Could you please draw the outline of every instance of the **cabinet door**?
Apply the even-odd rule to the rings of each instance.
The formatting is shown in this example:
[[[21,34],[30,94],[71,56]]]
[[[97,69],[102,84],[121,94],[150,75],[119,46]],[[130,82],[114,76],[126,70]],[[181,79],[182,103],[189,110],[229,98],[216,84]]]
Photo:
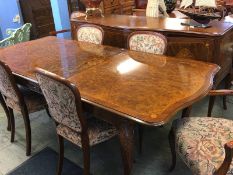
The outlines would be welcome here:
[[[146,9],[147,3],[148,0],[135,0],[135,3],[136,9]]]
[[[196,60],[200,60],[204,61],[213,62],[214,56],[217,56],[219,51],[219,49],[214,49],[214,40],[212,39],[202,38],[182,37],[168,37],[168,42],[167,55],[179,57],[195,59]]]

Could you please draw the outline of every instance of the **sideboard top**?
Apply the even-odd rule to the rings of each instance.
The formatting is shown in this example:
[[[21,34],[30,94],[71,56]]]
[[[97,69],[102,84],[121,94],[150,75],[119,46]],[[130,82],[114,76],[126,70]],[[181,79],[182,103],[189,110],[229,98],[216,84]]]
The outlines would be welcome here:
[[[213,21],[210,23],[212,27],[206,28],[195,28],[181,25],[181,22],[185,23],[189,22],[189,19],[167,18],[157,18],[141,16],[119,15],[106,15],[103,17],[88,17],[86,20],[85,17],[72,18],[71,21],[72,22],[78,21],[79,22],[95,24],[114,28],[129,29],[147,30],[158,31],[168,32],[185,33],[213,36],[222,36],[227,32],[233,28],[233,23],[229,22],[225,20],[217,21]]]

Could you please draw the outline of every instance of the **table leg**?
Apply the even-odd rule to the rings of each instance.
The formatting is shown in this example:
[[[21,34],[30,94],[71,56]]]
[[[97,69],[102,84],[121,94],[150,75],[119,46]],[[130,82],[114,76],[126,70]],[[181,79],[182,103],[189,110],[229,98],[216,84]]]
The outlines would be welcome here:
[[[129,121],[124,121],[126,122],[122,122],[118,125],[119,133],[119,137],[121,149],[123,163],[124,165],[124,175],[130,175],[132,169],[133,159],[133,155],[134,137],[134,123],[133,123]]]
[[[188,106],[188,107],[183,109],[181,118],[188,117],[189,117],[192,109],[192,106]]]

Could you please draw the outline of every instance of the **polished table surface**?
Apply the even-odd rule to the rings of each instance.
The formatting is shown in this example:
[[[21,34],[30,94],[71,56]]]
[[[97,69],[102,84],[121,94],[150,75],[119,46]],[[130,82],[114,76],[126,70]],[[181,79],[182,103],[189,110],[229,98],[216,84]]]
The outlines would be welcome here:
[[[59,39],[52,37],[47,37],[40,39],[23,43],[0,50],[0,59],[8,64],[14,73],[19,75],[32,82],[36,82],[34,71],[35,67],[39,67],[57,74],[66,78],[76,85],[79,89],[83,100],[125,117],[144,124],[157,126],[168,122],[176,112],[203,97],[207,94],[212,85],[213,77],[219,68],[215,64],[186,59],[177,59],[165,56],[142,53],[133,51],[129,51],[109,46],[102,46],[69,40]]]
[[[233,24],[228,22],[223,21],[225,20],[219,21],[212,21],[211,24],[212,27],[208,28],[195,28],[187,26],[181,25],[181,22],[185,23],[189,23],[190,19],[168,18],[164,18],[162,17],[158,18],[142,16],[119,15],[114,15],[113,14],[109,15],[105,15],[104,17],[92,17],[85,19],[85,17],[72,18],[71,21],[72,22],[78,21],[92,24],[96,24],[102,26],[106,26],[114,28],[131,29],[152,30],[161,31],[166,32],[166,31],[178,33],[185,33],[202,35],[213,36],[222,36],[228,31],[233,28]]]

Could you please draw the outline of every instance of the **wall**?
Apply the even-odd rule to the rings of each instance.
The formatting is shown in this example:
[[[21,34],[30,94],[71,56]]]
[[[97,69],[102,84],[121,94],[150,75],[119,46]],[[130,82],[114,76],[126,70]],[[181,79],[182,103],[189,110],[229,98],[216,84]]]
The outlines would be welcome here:
[[[51,3],[53,14],[55,25],[56,31],[67,29],[70,29],[69,13],[68,10],[67,0],[51,0]],[[66,33],[57,35],[59,36],[57,37],[66,38],[68,39],[72,37],[71,36],[70,32],[68,32]]]
[[[20,14],[21,16],[19,8],[18,0],[0,0],[0,40],[8,36],[6,34],[6,29],[9,28],[17,28],[21,26],[23,21],[21,17],[21,23],[13,23],[13,17],[14,19],[15,15]]]

